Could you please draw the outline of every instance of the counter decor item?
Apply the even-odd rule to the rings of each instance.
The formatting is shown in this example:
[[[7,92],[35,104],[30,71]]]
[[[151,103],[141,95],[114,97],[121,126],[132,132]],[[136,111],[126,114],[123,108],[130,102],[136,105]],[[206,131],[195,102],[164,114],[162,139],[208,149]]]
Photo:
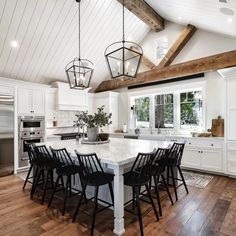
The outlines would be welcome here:
[[[222,117],[220,116],[219,115],[217,119],[212,119],[212,126],[210,132],[211,130],[212,136],[217,137],[224,137],[224,119],[220,118]]]
[[[211,132],[206,132],[202,131],[200,132],[191,132],[192,137],[211,137],[212,136]]]
[[[94,115],[88,114],[88,112],[87,111],[83,111],[78,114],[76,114],[76,118],[77,118],[74,122],[74,126],[80,128],[88,127],[87,128],[87,133],[88,141],[98,141],[99,136],[98,135],[99,131],[99,127],[103,127],[112,123],[111,119],[112,115],[112,113],[109,113],[109,114],[105,112],[104,111],[105,106],[104,105],[98,108],[97,109],[97,113],[94,113]]]

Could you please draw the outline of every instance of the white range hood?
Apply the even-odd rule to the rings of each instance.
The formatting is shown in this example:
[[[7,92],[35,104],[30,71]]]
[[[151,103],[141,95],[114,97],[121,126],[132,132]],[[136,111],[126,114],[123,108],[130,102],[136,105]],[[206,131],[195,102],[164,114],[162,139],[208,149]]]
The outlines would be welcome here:
[[[80,90],[70,89],[69,85],[66,83],[59,82],[55,82],[54,84],[53,82],[53,86],[58,88],[57,93],[57,106],[58,110],[77,111],[83,111],[88,110],[88,92],[91,88],[86,89],[84,90]]]

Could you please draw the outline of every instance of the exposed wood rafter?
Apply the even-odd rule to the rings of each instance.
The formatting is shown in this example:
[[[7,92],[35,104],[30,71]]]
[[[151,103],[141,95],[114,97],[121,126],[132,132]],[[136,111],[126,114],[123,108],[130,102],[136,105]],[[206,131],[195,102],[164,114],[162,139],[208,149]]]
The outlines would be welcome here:
[[[138,74],[137,79],[127,80],[107,80],[102,82],[98,87],[95,92],[99,92],[112,90],[124,87],[131,85],[143,84],[152,82],[157,81],[170,80],[177,77],[185,76],[200,73],[206,72],[213,71],[220,69],[236,66],[236,50],[218,54],[211,56],[193,60],[186,62],[152,70]]]
[[[150,69],[153,69],[157,66],[155,64],[151,62],[148,58],[143,55],[142,57],[142,61],[141,62]],[[134,51],[140,52],[136,49],[136,48],[132,46],[132,47],[129,48],[132,49]]]
[[[148,25],[154,30],[156,31],[160,31],[164,29],[164,19],[155,11],[143,0],[124,0],[124,4],[126,8],[132,12],[134,14]],[[116,0],[119,2],[122,4],[123,4],[123,0]]]
[[[164,67],[169,66],[179,53],[187,43],[195,32],[197,28],[195,26],[188,24],[184,29],[178,38],[168,51],[164,58],[161,61],[157,66],[157,68],[161,68]]]

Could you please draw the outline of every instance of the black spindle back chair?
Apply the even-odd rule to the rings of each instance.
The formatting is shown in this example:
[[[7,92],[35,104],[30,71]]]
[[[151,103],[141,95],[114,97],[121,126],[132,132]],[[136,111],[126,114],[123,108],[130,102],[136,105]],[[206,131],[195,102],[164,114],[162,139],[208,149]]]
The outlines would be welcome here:
[[[168,158],[166,163],[167,169],[167,184],[169,184],[169,181],[170,175],[169,171],[171,171],[171,175],[172,183],[174,188],[176,201],[178,200],[177,190],[176,181],[178,180],[183,182],[186,192],[189,193],[184,177],[180,165],[181,167],[181,164],[185,143],[173,143],[173,144],[168,155]],[[178,168],[177,169],[180,175],[181,179],[179,179],[177,175],[175,178],[174,173],[174,168]]]
[[[159,193],[159,183],[162,183],[163,184],[165,189],[167,192],[172,205],[173,205],[173,201],[170,193],[168,187],[167,183],[166,183],[164,175],[166,164],[168,160],[168,156],[170,149],[171,148],[158,148],[157,152],[155,154],[152,164],[152,169],[151,174],[152,172],[152,177],[150,180],[150,187],[152,183],[152,179],[154,180],[154,184],[155,190],[156,195],[159,208],[159,213],[161,217],[162,215],[162,210],[160,198]],[[161,176],[162,181],[160,182],[160,178]]]
[[[75,175],[80,173],[80,167],[74,163],[74,162],[71,158],[71,157],[66,148],[58,149],[54,149],[50,147],[54,160],[55,160],[62,165],[57,166],[56,170],[57,174],[57,178],[55,184],[54,189],[48,204],[49,208],[51,204],[55,194],[58,191],[65,190],[64,193],[64,199],[63,206],[62,215],[64,215],[66,207],[67,197],[68,199],[68,188],[69,190],[69,196],[72,197],[72,190],[75,190],[77,193],[81,191],[75,188],[72,188],[71,177],[73,176],[75,180]],[[58,185],[60,179],[63,187],[62,189],[57,190]],[[67,178],[66,179],[66,186],[64,187],[63,177]]]
[[[30,177],[30,175],[34,167],[36,168],[35,171],[36,173],[37,171],[37,158],[34,148],[35,145],[31,143],[32,144],[28,144],[27,152],[28,154],[30,167],[27,174],[23,187],[23,191],[24,190],[26,185],[29,180],[30,179],[34,178],[35,175]],[[32,185],[34,184],[34,180],[33,179]]]
[[[53,171],[59,164],[60,163],[56,162],[50,153],[48,149],[45,145],[38,145],[40,146],[35,145],[34,148],[36,160],[38,168],[38,170],[36,174],[36,180],[31,192],[31,198],[32,198],[36,189],[39,184],[39,180],[41,176],[43,180],[43,193],[41,203],[42,205],[44,202],[44,200],[47,188],[48,180],[50,179],[51,184],[51,188],[53,188],[54,185],[53,180]]]
[[[143,235],[143,231],[142,218],[140,202],[141,186],[145,186],[149,199],[155,214],[157,220],[159,220],[159,217],[154,203],[151,195],[149,186],[148,186],[151,176],[152,168],[152,164],[156,152],[155,148],[152,152],[148,153],[138,153],[138,154],[132,166],[130,171],[124,174],[124,184],[128,186],[132,187],[133,194],[133,198],[132,200],[133,204],[133,208],[137,207],[138,216],[140,228],[141,235]],[[126,210],[130,212],[127,208]]]
[[[89,186],[94,186],[95,188],[95,196],[91,199],[94,199],[95,206],[93,212],[91,227],[91,235],[93,235],[96,213],[100,212],[105,209],[114,205],[114,195],[112,187],[112,183],[114,176],[114,175],[109,173],[105,173],[103,169],[100,161],[95,153],[88,154],[84,154],[80,153],[75,150],[81,169],[80,175],[82,187],[82,192],[81,197],[79,200],[74,214],[73,221],[74,222],[78,213],[81,204],[83,199],[85,196],[86,187]],[[98,196],[99,186],[105,185],[108,184],[112,202],[112,204],[109,203],[100,199],[98,199]],[[107,206],[102,209],[98,210],[98,201],[100,201],[106,204]]]

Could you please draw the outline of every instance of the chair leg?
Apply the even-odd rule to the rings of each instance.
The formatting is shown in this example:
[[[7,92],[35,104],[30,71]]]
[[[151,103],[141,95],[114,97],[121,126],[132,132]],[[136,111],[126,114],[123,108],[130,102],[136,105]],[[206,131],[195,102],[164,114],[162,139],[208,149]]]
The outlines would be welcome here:
[[[35,192],[37,186],[40,178],[42,174],[43,170],[39,170],[38,172],[37,170],[36,176],[35,174],[36,180],[35,179],[34,183],[32,187],[30,196],[31,198],[32,199]]]
[[[162,181],[167,192],[172,205],[173,205],[173,200],[171,195],[167,184],[163,175],[161,175],[162,179]]]
[[[159,176],[154,176],[155,190],[156,195],[159,209],[159,213],[161,217],[162,215],[162,211],[160,199],[159,192],[158,181],[157,181],[159,178]]]
[[[112,203],[114,207],[114,195],[112,185],[111,183],[108,183],[109,188],[112,202]]]
[[[53,190],[54,186],[54,182],[53,175],[54,177],[53,173],[53,170],[51,170],[50,173],[51,187]]]
[[[76,222],[75,221],[77,215],[82,202],[83,197],[85,196],[85,192],[87,185],[84,184],[82,185],[83,187],[82,191],[81,196],[76,207],[76,210],[75,210],[72,222]]]
[[[24,183],[23,187],[23,191],[24,191],[26,184],[27,183],[31,172],[33,167],[32,163],[30,167],[30,168],[27,174],[27,176]]]
[[[139,221],[141,236],[144,236],[143,228],[142,219],[142,215],[141,210],[139,197],[140,193],[140,188],[138,187],[134,187],[135,191],[135,195],[137,208],[138,217]]]
[[[63,176],[60,176],[60,178],[63,190],[65,191],[64,180],[63,181]]]
[[[168,165],[167,168],[167,185],[169,185],[169,179],[170,175],[169,177],[169,171],[170,167]]]
[[[45,197],[47,186],[48,180],[50,173],[50,171],[49,170],[45,171],[48,172],[46,174],[46,178],[44,178],[43,191],[43,193],[41,203],[43,205]]]
[[[170,167],[171,173],[172,182],[174,189],[176,201],[178,201],[177,189],[175,181],[173,167],[172,166]]]
[[[181,169],[180,166],[177,166],[177,168],[180,174],[182,180],[187,193],[188,195],[189,193],[185,180]]]
[[[69,183],[70,179],[69,181],[70,176],[67,176],[66,179],[66,183],[64,197],[63,207],[62,214],[64,217],[65,211],[67,198],[68,192]]]
[[[135,195],[135,189],[136,188],[132,187],[132,209],[134,210],[136,205],[135,202],[136,204]]]
[[[149,185],[145,185],[149,198],[154,211],[157,221],[159,221],[159,218],[158,213],[155,206],[154,202],[151,195],[150,190],[148,186]]]
[[[91,233],[90,235],[92,236],[93,235],[95,222],[96,215],[98,204],[97,205],[98,199],[98,194],[99,186],[96,186],[95,189],[95,201],[94,199],[95,206],[93,212],[92,220],[91,229]]]
[[[48,206],[49,208],[51,204],[55,193],[57,188],[58,183],[61,176],[58,175],[56,181],[55,186],[54,184],[54,189],[49,201]]]

